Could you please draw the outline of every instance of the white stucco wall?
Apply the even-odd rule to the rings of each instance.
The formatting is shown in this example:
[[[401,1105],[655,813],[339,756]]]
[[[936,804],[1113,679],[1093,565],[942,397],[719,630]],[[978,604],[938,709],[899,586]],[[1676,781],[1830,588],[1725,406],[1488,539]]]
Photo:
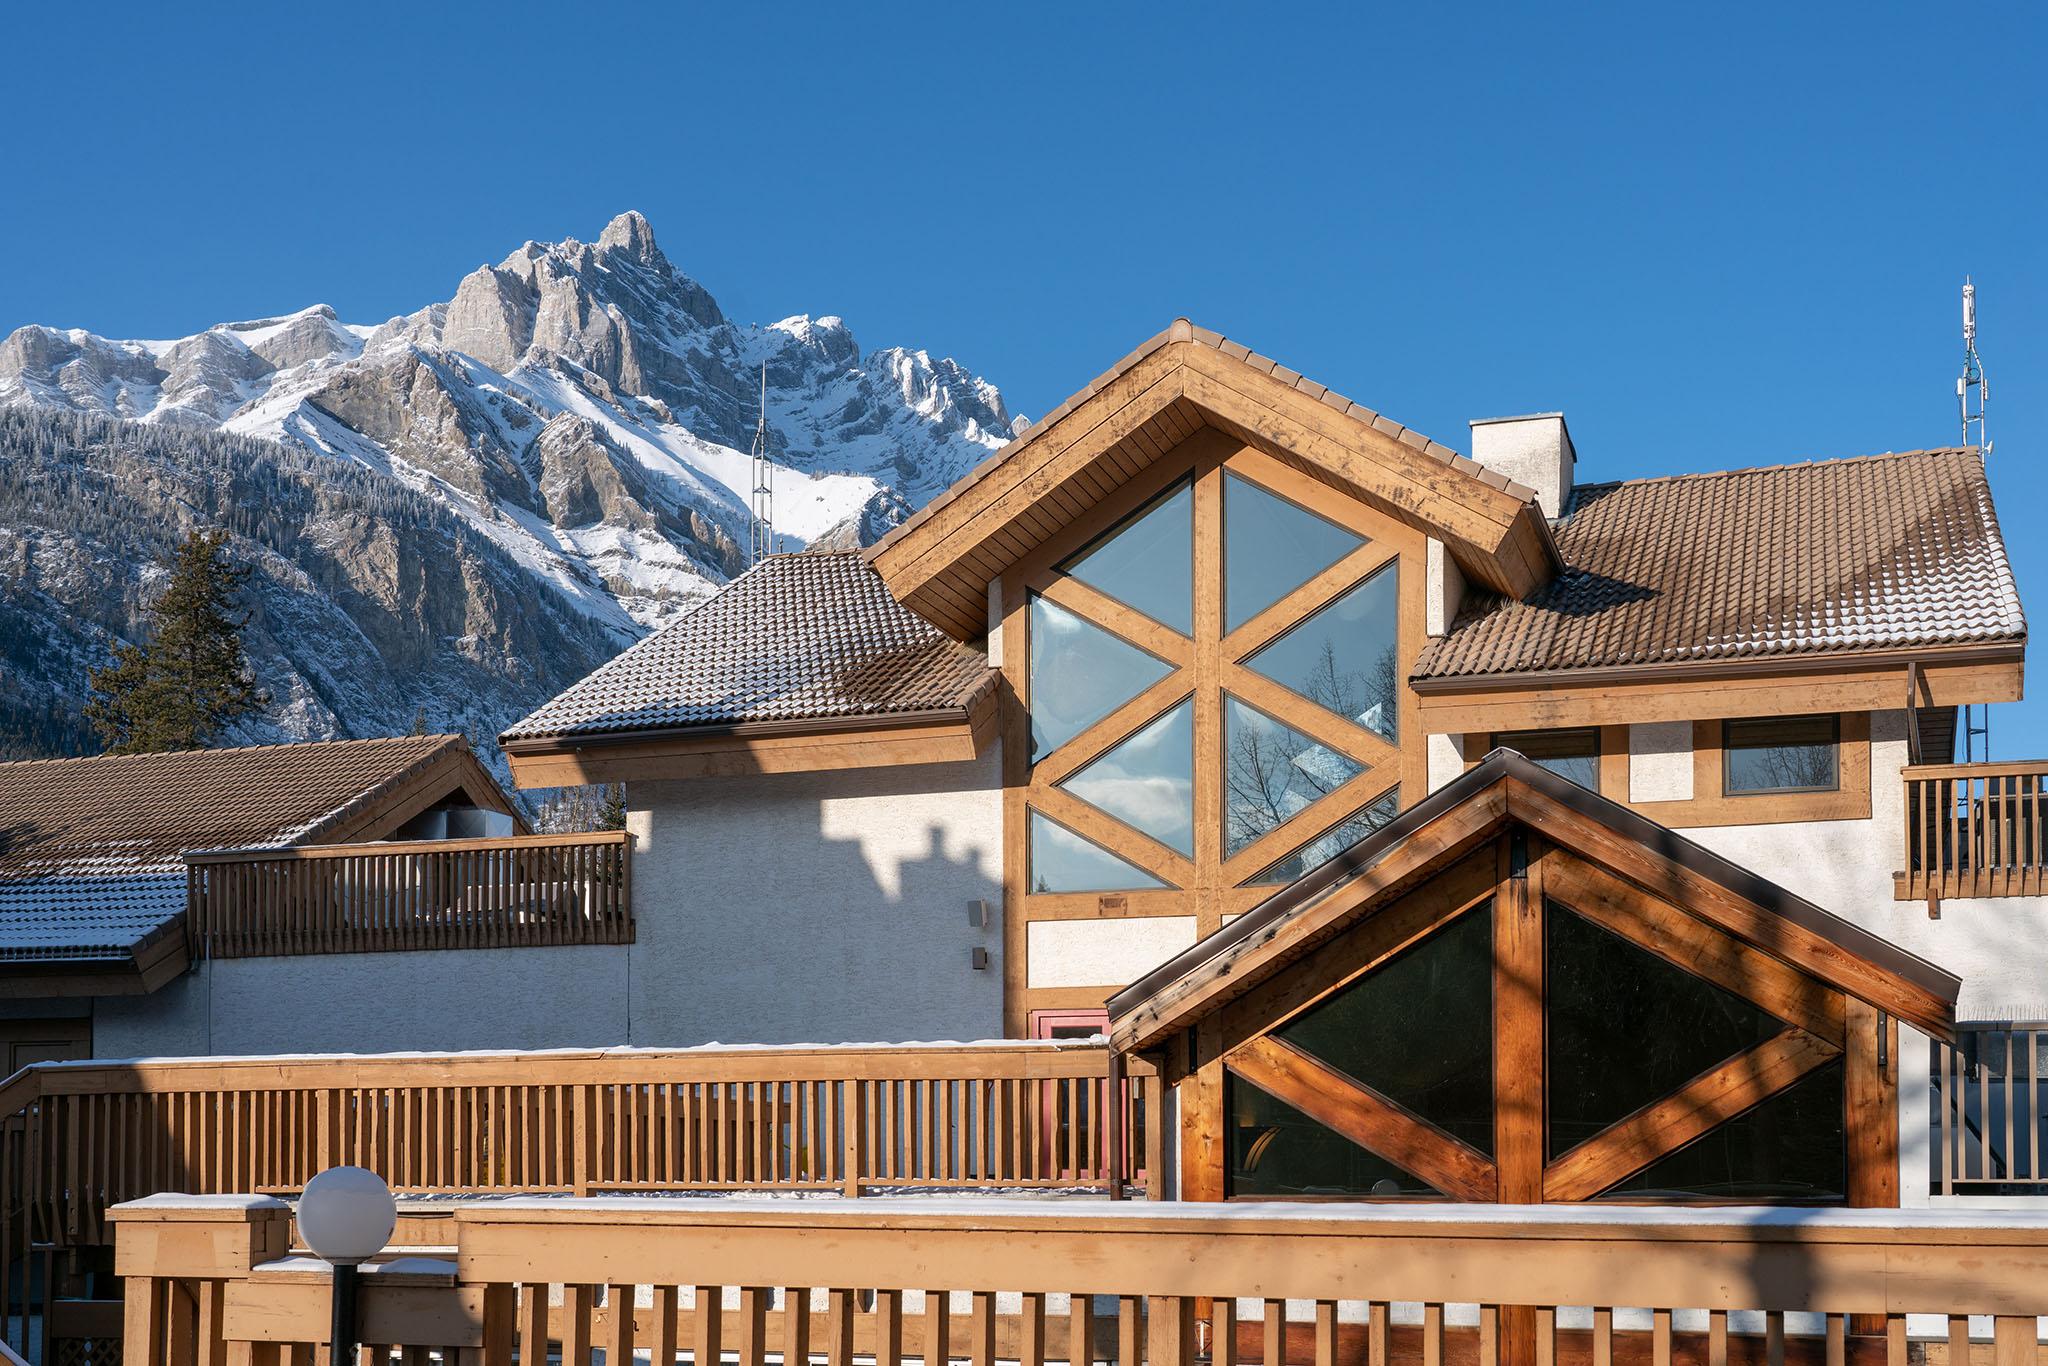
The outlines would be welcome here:
[[[1453,780],[1464,771],[1464,760],[1458,736],[1446,734],[1431,734],[1426,737],[1427,781],[1430,790],[1434,791]]]
[[[632,950],[632,1044],[658,1046],[737,1040],[775,1042],[983,1038],[1002,1034],[1002,812],[999,752],[994,747],[978,762],[631,785],[629,799],[635,836],[634,900],[639,939]],[[989,902],[988,928],[970,927],[969,904]],[[988,967],[975,971],[969,959],[976,946],[988,950]]]
[[[1032,988],[1085,987],[1120,988],[1195,943],[1197,922],[1195,916],[1147,916],[1130,918],[1033,921],[1027,928],[1027,985]]]
[[[1963,978],[1959,1019],[2048,1019],[2048,898],[2010,898],[1943,901],[1940,920],[1929,919],[1924,902],[1893,900],[1891,878],[1904,856],[1903,801],[1900,772],[1907,760],[1904,712],[1873,713],[1871,753],[1872,818],[1865,820],[1712,827],[1685,830],[1686,836]]]
[[[1629,751],[1629,801],[1634,802],[1689,800],[1694,796],[1692,724],[1689,720],[1633,724],[1628,729]]]
[[[323,955],[209,961],[149,996],[100,998],[94,1005],[93,1045],[96,1056],[119,1057],[292,1052],[365,1052],[602,1046],[624,1042],[627,1017],[627,951],[622,945]]]

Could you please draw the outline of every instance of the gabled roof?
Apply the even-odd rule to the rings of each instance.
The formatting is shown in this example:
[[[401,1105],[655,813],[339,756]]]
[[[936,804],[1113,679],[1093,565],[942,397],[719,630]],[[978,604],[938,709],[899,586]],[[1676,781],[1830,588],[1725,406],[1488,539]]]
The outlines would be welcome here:
[[[1203,426],[1213,426],[1350,492],[1445,542],[1472,581],[1518,597],[1548,580],[1561,565],[1532,491],[1234,341],[1180,319],[1154,336],[869,549],[869,558],[901,602],[960,640],[976,639],[986,630],[985,584],[1078,516],[1113,488]]]
[[[1112,1042],[1124,1051],[1152,1048],[1302,958],[1517,822],[1579,857],[1600,863],[1763,953],[1933,1034],[1951,1035],[1958,978],[1609,799],[1547,771],[1515,751],[1501,749],[1352,847],[1117,993],[1108,1002]]]
[[[633,646],[506,731],[505,743],[769,723],[881,717],[965,709],[993,684],[993,674],[982,654],[951,640],[895,600],[882,580],[857,552],[778,555],[755,566],[680,620]]]
[[[384,833],[426,803],[459,786],[481,803],[509,812],[511,805],[460,735],[434,735],[0,763],[0,963],[128,961],[144,946],[156,943],[184,911],[187,851],[334,842]]]
[[[1414,673],[1418,682],[1602,667],[1899,650],[1935,646],[2023,644],[2027,628],[1993,507],[1982,455],[1974,448],[1950,448],[1583,486],[1554,530],[1567,570],[1523,601],[1487,597],[1470,604],[1448,635],[1425,648]]]

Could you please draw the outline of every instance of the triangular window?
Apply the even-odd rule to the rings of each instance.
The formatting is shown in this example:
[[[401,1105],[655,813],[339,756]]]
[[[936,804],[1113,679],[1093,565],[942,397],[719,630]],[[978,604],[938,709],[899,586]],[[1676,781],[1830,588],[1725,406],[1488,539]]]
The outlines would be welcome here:
[[[1171,666],[1047,599],[1035,595],[1030,598],[1030,646],[1029,679],[1033,761],[1043,758],[1171,671]]]
[[[1250,668],[1303,697],[1392,741],[1396,740],[1400,671],[1398,661],[1398,566],[1391,563],[1245,661]]]
[[[1061,566],[1064,573],[1185,635],[1192,633],[1192,484],[1184,481]]]
[[[1676,1092],[1702,1073],[1780,1033],[1784,1025],[1746,1000],[1647,951],[1554,902],[1548,905],[1545,922],[1548,1152],[1553,1159],[1648,1104]]]
[[[1393,819],[1399,812],[1399,792],[1398,788],[1389,791],[1303,846],[1268,866],[1242,884],[1248,886],[1287,885],[1348,849]]]
[[[1482,1153],[1493,1152],[1494,1104],[1493,936],[1491,902],[1462,915],[1274,1032],[1277,1037],[1331,1066]]]
[[[1059,784],[1062,788],[1162,844],[1192,858],[1194,848],[1193,829],[1194,747],[1192,702],[1184,701],[1149,723]]]
[[[1107,849],[1053,821],[1035,810],[1030,813],[1029,879],[1032,893],[1105,892],[1162,889],[1165,883]]]
[[[1838,1059],[1814,1070],[1800,1081],[1655,1162],[1604,1193],[1602,1198],[1707,1199],[1748,1204],[1781,1203],[1838,1203],[1846,1200],[1847,1172],[1843,1065]]]
[[[1439,1192],[1417,1177],[1238,1076],[1225,1075],[1225,1099],[1228,1118],[1229,1194],[1240,1197],[1337,1196],[1441,1196]]]
[[[1365,542],[1364,538],[1226,471],[1223,500],[1225,633],[1232,631]]]
[[[1224,854],[1226,858],[1288,820],[1315,801],[1366,770],[1367,766],[1335,751],[1229,694],[1224,694],[1224,763],[1223,786]]]

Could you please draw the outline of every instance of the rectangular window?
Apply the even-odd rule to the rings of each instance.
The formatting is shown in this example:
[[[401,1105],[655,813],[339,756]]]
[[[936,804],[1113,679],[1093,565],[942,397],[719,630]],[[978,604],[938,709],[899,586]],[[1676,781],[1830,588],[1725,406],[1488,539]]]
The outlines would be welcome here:
[[[1724,721],[1724,793],[1730,795],[1794,792],[1831,791],[1839,789],[1839,716],[1819,716],[1756,718]]]
[[[1493,736],[1492,748],[1513,748],[1542,767],[1593,791],[1599,791],[1599,733],[1597,729],[1584,729],[1499,733]]]

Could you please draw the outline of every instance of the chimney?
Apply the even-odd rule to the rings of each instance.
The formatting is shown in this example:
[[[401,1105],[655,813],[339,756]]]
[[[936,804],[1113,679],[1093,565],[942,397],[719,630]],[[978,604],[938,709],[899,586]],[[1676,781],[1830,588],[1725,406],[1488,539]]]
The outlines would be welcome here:
[[[1471,421],[1473,461],[1535,490],[1540,507],[1548,518],[1555,519],[1570,496],[1574,485],[1575,452],[1561,411]]]

